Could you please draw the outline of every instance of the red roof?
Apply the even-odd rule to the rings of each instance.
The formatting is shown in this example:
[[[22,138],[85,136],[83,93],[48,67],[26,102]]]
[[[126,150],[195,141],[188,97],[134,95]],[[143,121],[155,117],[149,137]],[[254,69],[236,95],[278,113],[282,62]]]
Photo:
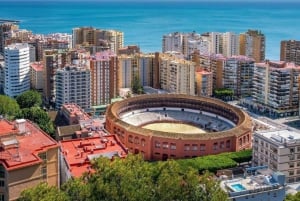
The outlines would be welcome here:
[[[104,156],[109,158],[116,157],[126,157],[127,151],[125,147],[120,143],[118,138],[114,135],[107,135],[109,136],[77,139],[68,140],[60,141],[61,151],[64,157],[70,172],[73,177],[80,177],[83,173],[92,171],[90,162],[95,158],[99,158],[97,157]]]
[[[33,63],[30,65],[32,69],[34,69],[36,71],[43,71],[44,67],[42,63],[38,62],[34,62],[36,63]]]
[[[16,128],[16,122],[10,122],[6,120],[0,120],[0,141],[1,145],[0,150],[0,162],[5,166],[7,170],[17,169],[43,162],[38,156],[38,153],[44,152],[50,149],[58,147],[57,142],[39,128],[31,123],[30,121],[26,120],[23,121],[25,126],[25,133],[19,133],[20,130]]]

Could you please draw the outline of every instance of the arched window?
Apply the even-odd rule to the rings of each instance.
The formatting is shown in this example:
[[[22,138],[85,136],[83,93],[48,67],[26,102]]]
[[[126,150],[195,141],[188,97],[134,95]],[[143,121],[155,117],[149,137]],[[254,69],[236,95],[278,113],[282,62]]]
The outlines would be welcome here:
[[[128,140],[129,143],[133,143],[133,136],[131,135],[129,135]]]

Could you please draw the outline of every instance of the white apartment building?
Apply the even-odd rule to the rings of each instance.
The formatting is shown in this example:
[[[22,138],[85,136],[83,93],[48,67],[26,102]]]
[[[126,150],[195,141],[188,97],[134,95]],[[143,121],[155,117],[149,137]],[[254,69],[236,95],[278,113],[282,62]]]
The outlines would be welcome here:
[[[91,107],[91,98],[90,75],[90,70],[84,67],[70,66],[64,68],[56,70],[56,78],[55,82],[56,90],[56,95],[55,106],[58,111],[63,104],[70,103],[74,103],[78,105],[86,111],[89,111]]]
[[[161,89],[168,91],[171,93],[195,95],[195,63],[193,62],[182,59],[179,59],[171,55],[167,54],[161,54],[159,60],[160,60],[159,64],[160,80],[159,79]]]
[[[12,97],[15,97],[30,89],[30,66],[29,62],[30,56],[29,49],[29,45],[25,43],[16,43],[5,47],[4,53],[5,57],[5,67],[4,71],[5,71],[4,87],[4,91],[5,95]]]
[[[224,88],[232,89],[233,90],[235,95],[239,97],[246,97],[251,95],[252,93],[252,82],[254,70],[254,59],[249,58],[245,56],[233,56],[226,59],[223,70],[223,80],[222,78]]]
[[[250,104],[253,110],[257,110],[266,114],[273,117],[293,116],[298,114],[299,106],[299,81],[300,67],[292,63],[268,61],[264,63],[256,63],[255,65],[253,83],[253,100]]]
[[[222,54],[227,57],[230,57],[235,55],[239,55],[239,34],[236,34],[231,32],[227,32],[222,34]]]
[[[140,80],[141,87],[142,86],[152,86],[153,84],[153,73],[154,59],[155,55],[153,54],[140,54],[136,53],[138,54],[126,55],[122,55],[118,56],[118,62],[119,68],[118,66],[119,71],[118,76],[119,87],[117,88],[131,88],[132,86],[132,82],[135,76]]]
[[[252,165],[254,166],[267,165],[271,169],[275,171],[279,171],[286,175],[286,183],[299,182],[300,180],[300,133],[293,130],[285,129],[279,129],[277,130],[266,130],[258,131],[254,132],[253,141],[253,154]]]

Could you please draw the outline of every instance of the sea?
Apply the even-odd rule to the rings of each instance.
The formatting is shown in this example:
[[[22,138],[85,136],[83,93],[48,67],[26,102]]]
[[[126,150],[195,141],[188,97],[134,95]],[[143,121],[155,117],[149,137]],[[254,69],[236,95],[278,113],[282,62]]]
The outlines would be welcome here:
[[[280,40],[300,40],[300,2],[245,1],[237,1],[230,2],[225,0],[213,1],[205,1],[201,0],[197,1],[181,0],[141,1],[110,0],[112,1],[90,0],[85,1],[57,0],[52,1],[42,0],[28,1],[22,0],[0,0],[0,19],[5,19],[20,20],[20,28],[30,30],[34,33],[44,34],[61,32],[64,33],[72,33],[72,28],[85,26],[89,26],[102,29],[112,29],[119,30],[124,32],[124,41],[125,45],[131,45],[135,44],[140,46],[142,52],[150,52],[161,51],[162,35],[174,32],[195,32],[199,33],[210,32],[231,32],[240,33],[245,32],[249,29],[257,29],[266,35],[266,59],[279,60],[280,54]]]

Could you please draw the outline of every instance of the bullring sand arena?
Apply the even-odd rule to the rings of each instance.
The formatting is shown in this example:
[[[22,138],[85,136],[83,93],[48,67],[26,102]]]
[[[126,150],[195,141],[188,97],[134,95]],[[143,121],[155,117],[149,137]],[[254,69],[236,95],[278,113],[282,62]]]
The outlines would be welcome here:
[[[110,132],[116,134],[119,138],[128,148],[131,153],[141,153],[146,160],[165,160],[169,158],[186,158],[232,151],[236,151],[251,148],[252,126],[250,117],[240,109],[219,100],[205,97],[201,97],[173,94],[157,94],[153,95],[145,95],[129,98],[122,101],[111,104],[107,109],[106,114],[106,129]]]

